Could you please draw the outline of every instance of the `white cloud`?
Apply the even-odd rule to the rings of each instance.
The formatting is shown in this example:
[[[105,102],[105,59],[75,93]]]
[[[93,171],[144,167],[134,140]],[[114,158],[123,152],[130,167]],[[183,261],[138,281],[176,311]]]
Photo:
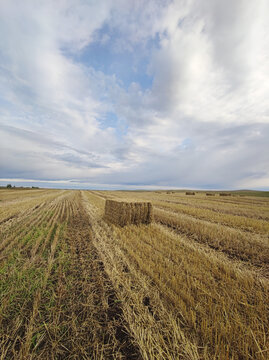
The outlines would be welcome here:
[[[234,122],[238,123],[268,121],[268,107],[266,99],[269,95],[269,70],[268,65],[269,51],[268,40],[269,26],[267,20],[269,13],[269,6],[267,1],[259,1],[254,5],[247,1],[209,1],[205,2],[190,1],[185,8],[176,3],[172,3],[162,19],[160,48],[153,53],[151,64],[151,71],[154,75],[154,82],[152,92],[152,98],[159,110],[169,115],[179,114],[183,117],[192,117],[200,121]]]
[[[232,187],[240,186],[265,187],[269,174],[268,145],[269,99],[269,27],[268,23],[269,7],[267,0],[259,0],[254,3],[247,0],[231,1],[212,0],[148,1],[104,1],[100,2],[69,0],[39,2],[12,0],[0,3],[0,91],[1,155],[2,178],[18,178],[58,180],[108,184],[130,184],[184,187],[197,186]],[[130,67],[130,73],[138,62],[144,62],[142,76],[152,76],[152,87],[144,87],[135,80],[128,86],[115,75],[108,75],[90,66],[92,54],[88,48],[93,44],[101,46],[104,51],[98,61],[110,63],[108,48],[124,57],[127,52],[134,60]],[[107,112],[115,113],[116,120],[113,125],[107,117]]]
[[[103,23],[109,15],[110,5],[109,1],[98,4],[71,1],[59,1],[56,6],[55,1],[41,2],[28,1],[23,3],[19,1],[12,1],[1,4],[1,19],[0,24],[1,40],[0,45],[1,55],[0,92],[2,101],[8,102],[10,106],[2,112],[2,122],[15,125],[21,128],[36,131],[41,134],[45,132],[54,138],[58,137],[68,144],[78,146],[84,149],[95,147],[98,152],[101,148],[100,142],[115,143],[113,130],[100,130],[97,118],[106,110],[105,106],[99,99],[99,95],[94,93],[94,82],[100,79],[82,64],[74,62],[70,53],[79,51],[91,41],[95,32]],[[99,136],[99,141],[95,140]]]

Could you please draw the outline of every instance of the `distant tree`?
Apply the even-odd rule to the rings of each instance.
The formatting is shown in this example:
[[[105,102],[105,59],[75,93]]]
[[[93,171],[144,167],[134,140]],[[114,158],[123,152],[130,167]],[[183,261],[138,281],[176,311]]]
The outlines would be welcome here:
[[[12,185],[11,184],[7,184],[7,188],[12,188]]]

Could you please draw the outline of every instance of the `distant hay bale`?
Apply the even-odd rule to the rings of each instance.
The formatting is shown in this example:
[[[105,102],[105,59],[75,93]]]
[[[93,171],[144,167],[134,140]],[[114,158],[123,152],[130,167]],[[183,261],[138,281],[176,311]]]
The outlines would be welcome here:
[[[215,196],[215,193],[206,193],[206,196]]]
[[[152,204],[149,202],[131,202],[110,200],[106,200],[105,207],[105,218],[112,223],[120,226],[124,226],[130,224],[148,224],[152,222],[153,217]]]
[[[187,192],[184,194],[189,195],[195,195],[195,192]]]
[[[219,196],[231,196],[231,193],[220,193]]]

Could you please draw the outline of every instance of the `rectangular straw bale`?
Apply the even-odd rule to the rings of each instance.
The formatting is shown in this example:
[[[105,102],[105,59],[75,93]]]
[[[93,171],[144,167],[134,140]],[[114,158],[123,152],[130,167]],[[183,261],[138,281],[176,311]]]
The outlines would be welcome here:
[[[106,200],[105,207],[105,218],[109,221],[120,226],[124,226],[130,224],[147,224],[151,223],[152,219],[152,204],[149,202],[130,202],[111,200]]]
[[[220,193],[219,196],[231,196],[231,193]]]

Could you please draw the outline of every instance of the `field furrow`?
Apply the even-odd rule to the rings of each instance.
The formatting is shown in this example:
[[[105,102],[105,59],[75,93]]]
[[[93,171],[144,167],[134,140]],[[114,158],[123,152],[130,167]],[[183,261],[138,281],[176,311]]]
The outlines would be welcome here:
[[[175,229],[180,233],[189,235],[198,242],[206,244],[217,250],[227,253],[229,256],[238,258],[241,260],[263,268],[268,270],[269,258],[269,243],[268,239],[256,235],[251,235],[223,225],[216,224],[193,218],[183,214],[177,214],[159,209],[154,209],[154,215],[155,221]]]
[[[68,224],[65,240],[61,247],[61,262],[54,275],[55,283],[54,303],[49,312],[45,309],[46,296],[43,300],[40,311],[43,318],[47,320],[46,332],[43,331],[43,338],[40,334],[41,341],[37,340],[38,344],[35,349],[41,355],[52,359],[61,356],[67,359],[76,357],[90,359],[140,359],[138,349],[133,345],[126,330],[120,304],[117,299],[114,289],[104,270],[102,262],[92,242],[92,231],[88,216],[76,199],[75,204],[70,204],[74,211],[73,215]]]
[[[245,231],[259,234],[263,234],[268,236],[269,230],[269,222],[265,220],[257,219],[243,216],[228,214],[219,213],[208,209],[203,209],[191,207],[182,206],[171,204],[166,204],[153,202],[155,209],[159,209],[165,210],[179,214],[183,214],[188,215],[201,220],[205,220],[210,222],[224,225]]]

